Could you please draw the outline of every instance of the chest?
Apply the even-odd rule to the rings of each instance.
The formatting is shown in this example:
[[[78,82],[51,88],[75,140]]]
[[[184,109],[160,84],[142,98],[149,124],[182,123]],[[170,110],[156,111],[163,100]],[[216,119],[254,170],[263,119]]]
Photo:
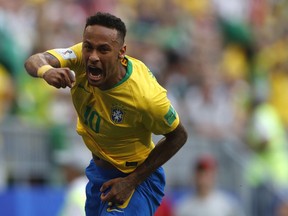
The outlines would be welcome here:
[[[133,95],[127,89],[123,88],[119,90],[104,92],[98,90],[96,91],[88,85],[84,83],[80,83],[77,88],[72,91],[72,95],[73,103],[78,114],[79,121],[88,128],[92,132],[102,136],[108,135],[111,136],[118,137],[130,135],[135,129],[141,127],[141,116],[136,108],[135,99]]]

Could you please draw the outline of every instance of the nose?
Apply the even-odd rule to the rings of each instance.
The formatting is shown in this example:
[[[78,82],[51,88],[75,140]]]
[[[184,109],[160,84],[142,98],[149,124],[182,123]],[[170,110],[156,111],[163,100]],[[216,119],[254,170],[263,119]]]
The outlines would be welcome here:
[[[99,57],[96,50],[93,50],[89,56],[89,60],[93,62],[95,62],[99,61]]]

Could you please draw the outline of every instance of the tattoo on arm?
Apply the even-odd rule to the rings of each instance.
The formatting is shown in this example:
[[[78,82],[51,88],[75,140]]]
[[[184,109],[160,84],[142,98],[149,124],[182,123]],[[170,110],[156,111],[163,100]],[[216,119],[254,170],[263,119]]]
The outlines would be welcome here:
[[[52,55],[48,53],[44,52],[46,53],[41,53],[35,54],[31,56],[26,60],[24,65],[26,70],[31,76],[36,77],[37,77],[37,72],[38,68],[46,64],[50,64],[53,67],[58,68],[60,67],[60,63],[58,59]]]
[[[57,68],[61,67],[60,66],[60,63],[58,59],[52,55],[46,52],[44,53],[43,54],[43,55],[48,64],[49,64],[54,67]]]

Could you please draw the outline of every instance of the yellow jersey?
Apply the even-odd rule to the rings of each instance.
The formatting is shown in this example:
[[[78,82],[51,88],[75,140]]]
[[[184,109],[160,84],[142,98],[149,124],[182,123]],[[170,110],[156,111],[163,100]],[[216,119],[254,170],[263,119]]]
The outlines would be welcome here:
[[[82,136],[84,142],[91,152],[100,158],[109,162],[123,172],[127,173],[131,172],[146,159],[151,151],[155,146],[152,140],[152,133],[157,135],[162,134],[166,134],[174,130],[179,125],[179,117],[167,97],[167,92],[157,81],[149,69],[140,61],[127,55],[122,62],[126,67],[126,75],[122,80],[110,89],[103,91],[88,84],[85,68],[82,58],[82,42],[69,48],[61,49],[55,49],[47,51],[58,59],[62,67],[68,67],[75,72],[76,81],[71,90],[72,100],[78,115],[77,130],[78,134]]]

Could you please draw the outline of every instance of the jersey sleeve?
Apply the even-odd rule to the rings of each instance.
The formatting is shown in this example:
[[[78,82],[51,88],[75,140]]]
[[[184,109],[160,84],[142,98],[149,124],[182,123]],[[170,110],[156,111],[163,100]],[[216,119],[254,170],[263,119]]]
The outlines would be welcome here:
[[[155,134],[158,135],[162,134],[166,134],[174,130],[178,125],[180,120],[178,115],[167,96],[167,91],[160,85],[158,83],[154,77],[150,81],[150,85],[148,90],[149,94],[147,96],[147,109],[142,116],[142,120],[146,128],[151,131]]]
[[[59,48],[53,49],[46,51],[58,59],[61,67],[68,67],[72,70],[76,71],[81,67],[83,67],[82,58],[82,51],[81,53],[82,47],[82,42],[68,48]]]

